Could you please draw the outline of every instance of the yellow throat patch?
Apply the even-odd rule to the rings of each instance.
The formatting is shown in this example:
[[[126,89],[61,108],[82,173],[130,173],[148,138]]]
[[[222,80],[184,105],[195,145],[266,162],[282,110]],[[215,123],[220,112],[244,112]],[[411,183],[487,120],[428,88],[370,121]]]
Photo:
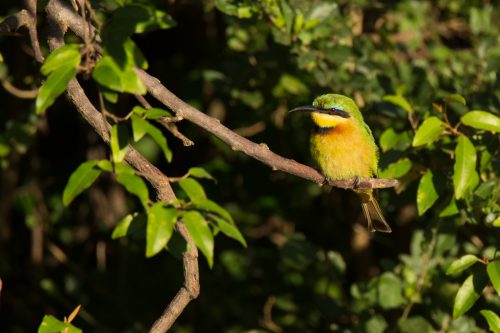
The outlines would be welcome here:
[[[343,117],[326,114],[324,113],[313,112],[312,111],[311,116],[315,124],[319,127],[335,127],[341,124],[345,124],[350,122],[353,120],[349,118],[343,118]]]

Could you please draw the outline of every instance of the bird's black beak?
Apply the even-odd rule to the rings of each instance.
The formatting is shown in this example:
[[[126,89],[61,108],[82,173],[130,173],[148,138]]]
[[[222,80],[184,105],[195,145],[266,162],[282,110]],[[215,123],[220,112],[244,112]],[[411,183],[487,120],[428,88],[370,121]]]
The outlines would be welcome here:
[[[320,109],[310,105],[305,105],[307,106],[301,106],[288,111],[289,113],[294,112],[300,111],[303,112],[314,112],[321,113],[338,116],[345,118],[349,118],[350,114],[346,111],[335,108],[325,109]]]

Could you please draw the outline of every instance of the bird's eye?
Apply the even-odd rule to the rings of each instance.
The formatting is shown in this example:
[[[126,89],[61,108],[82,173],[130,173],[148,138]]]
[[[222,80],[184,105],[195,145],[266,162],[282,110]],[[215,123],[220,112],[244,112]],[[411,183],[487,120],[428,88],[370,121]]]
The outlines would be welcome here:
[[[335,111],[344,111],[344,108],[342,106],[338,106],[336,105],[337,106],[333,106],[328,110]]]

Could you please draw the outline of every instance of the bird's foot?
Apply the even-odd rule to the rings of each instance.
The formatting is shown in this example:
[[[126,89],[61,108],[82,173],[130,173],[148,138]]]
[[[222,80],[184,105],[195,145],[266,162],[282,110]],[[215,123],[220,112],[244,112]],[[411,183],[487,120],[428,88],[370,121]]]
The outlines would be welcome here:
[[[322,184],[321,183],[322,187],[324,185],[329,185],[331,181],[331,180],[330,178],[325,176],[325,177]]]
[[[360,179],[357,175],[354,179],[353,184],[353,189],[358,189],[360,184]]]

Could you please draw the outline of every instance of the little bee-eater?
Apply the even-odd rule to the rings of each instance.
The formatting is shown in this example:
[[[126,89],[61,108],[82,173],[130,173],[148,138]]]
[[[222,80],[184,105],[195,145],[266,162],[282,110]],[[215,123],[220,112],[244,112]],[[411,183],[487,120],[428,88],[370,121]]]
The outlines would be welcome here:
[[[311,152],[326,180],[340,180],[372,177],[377,175],[378,161],[378,149],[370,129],[364,121],[361,113],[353,100],[345,96],[337,94],[325,94],[316,98],[311,106],[302,106],[289,111],[290,112],[301,111],[310,112],[315,126],[311,139]],[[372,232],[378,231],[390,233],[392,230],[384,218],[372,190],[358,190],[353,190],[360,196],[362,208],[368,224],[368,230]]]

